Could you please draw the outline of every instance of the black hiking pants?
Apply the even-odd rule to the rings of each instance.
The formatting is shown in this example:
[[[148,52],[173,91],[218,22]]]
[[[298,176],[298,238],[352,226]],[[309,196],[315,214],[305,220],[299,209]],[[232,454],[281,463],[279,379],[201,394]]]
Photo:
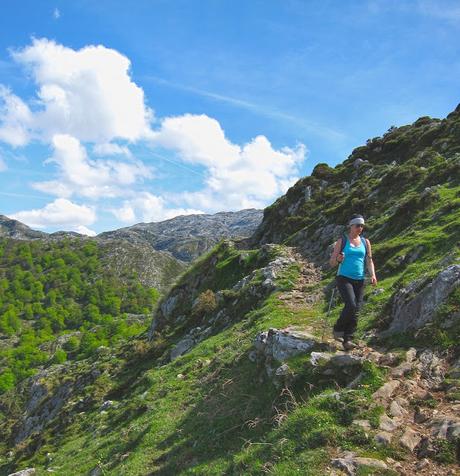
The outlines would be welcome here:
[[[339,318],[334,326],[334,331],[340,332],[344,332],[344,340],[348,340],[352,338],[357,326],[357,321],[359,310],[362,304],[364,291],[364,280],[357,280],[339,275],[336,278],[336,284],[340,294],[345,304]]]

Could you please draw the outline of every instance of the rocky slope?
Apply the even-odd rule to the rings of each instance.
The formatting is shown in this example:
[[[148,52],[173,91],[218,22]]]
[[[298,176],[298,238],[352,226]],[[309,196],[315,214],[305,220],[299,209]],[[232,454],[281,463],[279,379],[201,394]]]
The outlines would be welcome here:
[[[160,302],[148,333],[112,349],[101,348],[96,358],[67,365],[49,367],[1,399],[3,435],[1,472],[35,467],[36,473],[141,475],[208,474],[407,475],[458,475],[460,424],[460,247],[460,107],[444,120],[422,118],[411,125],[393,129],[358,149],[343,163],[333,169],[322,163],[264,212],[264,220],[250,241],[223,242],[195,262]],[[368,220],[367,235],[372,242],[379,286],[367,286],[357,334],[361,346],[350,352],[343,352],[339,343],[330,339],[330,329],[342,306],[331,294],[333,274],[325,262],[334,241],[339,237],[350,214],[362,212]]]
[[[211,215],[204,214],[179,216],[165,221],[154,223],[142,223],[110,232],[101,233],[97,238],[102,239],[124,239],[132,243],[144,243],[159,251],[168,251],[178,260],[189,262],[196,258],[214,246],[220,239],[225,238],[233,239],[247,237],[251,235],[262,219],[263,210],[249,209],[236,212],[222,212]]]

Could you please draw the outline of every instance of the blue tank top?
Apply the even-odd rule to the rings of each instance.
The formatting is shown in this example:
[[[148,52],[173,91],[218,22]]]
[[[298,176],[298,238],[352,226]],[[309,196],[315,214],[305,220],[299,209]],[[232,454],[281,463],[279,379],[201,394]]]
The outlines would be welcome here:
[[[364,271],[365,266],[364,265],[366,250],[363,240],[360,240],[360,245],[356,247],[351,246],[349,241],[347,238],[346,244],[343,250],[344,256],[344,260],[339,266],[337,274],[346,277],[357,280],[363,280],[365,277]]]

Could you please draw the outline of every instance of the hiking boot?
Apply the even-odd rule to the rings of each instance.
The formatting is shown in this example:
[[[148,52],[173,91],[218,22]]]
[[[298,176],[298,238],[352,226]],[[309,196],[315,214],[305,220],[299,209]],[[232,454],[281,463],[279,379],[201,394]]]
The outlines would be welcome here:
[[[350,340],[346,340],[343,342],[343,346],[345,350],[352,350],[357,347],[357,344],[356,344]]]
[[[339,331],[333,330],[333,335],[334,339],[339,340],[343,339],[344,335],[344,331]]]

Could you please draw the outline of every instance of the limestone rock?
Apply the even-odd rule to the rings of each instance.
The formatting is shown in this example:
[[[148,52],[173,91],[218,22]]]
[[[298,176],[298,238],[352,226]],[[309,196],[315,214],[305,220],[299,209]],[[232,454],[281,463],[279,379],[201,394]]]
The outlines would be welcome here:
[[[191,348],[192,348],[195,343],[194,339],[190,337],[186,337],[179,341],[178,343],[172,350],[171,352],[170,359],[172,361],[174,360],[185,353]]]
[[[422,439],[421,435],[417,432],[410,428],[407,428],[404,433],[400,440],[401,445],[406,448],[410,451],[412,452],[417,446],[421,441]]]
[[[401,332],[411,329],[416,329],[423,326],[432,319],[437,309],[447,298],[452,291],[460,285],[460,265],[451,265],[439,273],[434,280],[426,284],[424,281],[418,280],[411,283],[396,294],[394,298],[392,312],[392,320],[389,329],[383,335],[396,332]]]
[[[379,428],[384,431],[387,432],[392,432],[397,429],[400,425],[401,423],[396,419],[392,419],[386,415],[385,414],[380,417],[380,421]]]
[[[380,470],[388,469],[388,467],[383,461],[371,458],[358,457],[352,452],[344,452],[343,456],[338,458],[334,458],[331,462],[332,466],[336,467],[350,476],[354,476],[359,469],[363,467],[372,468]]]
[[[387,446],[391,444],[392,437],[391,433],[384,431],[382,431],[375,435],[375,439],[376,443],[383,446]]]
[[[403,362],[403,363],[392,369],[391,374],[392,377],[396,378],[400,378],[406,375],[412,371],[413,367],[412,363],[408,362]]]
[[[374,400],[383,403],[387,403],[389,399],[393,394],[396,389],[400,386],[400,380],[391,380],[387,382],[373,394]]]
[[[365,431],[369,431],[371,430],[371,426],[369,421],[367,420],[353,420],[352,424],[359,426],[365,430]]]
[[[30,468],[9,474],[8,476],[31,476],[36,474],[36,472],[35,468]]]
[[[290,330],[280,330],[272,328],[265,332],[260,333],[255,337],[254,345],[257,351],[282,363],[289,358],[301,354],[305,354],[317,347],[321,347],[321,343],[319,343],[315,337],[305,332]]]
[[[454,417],[444,416],[433,419],[428,426],[431,428],[431,432],[432,436],[439,438],[446,439],[454,439],[460,436],[460,418]]]
[[[393,400],[390,405],[390,414],[394,417],[401,417],[407,414],[409,412],[395,400]]]

